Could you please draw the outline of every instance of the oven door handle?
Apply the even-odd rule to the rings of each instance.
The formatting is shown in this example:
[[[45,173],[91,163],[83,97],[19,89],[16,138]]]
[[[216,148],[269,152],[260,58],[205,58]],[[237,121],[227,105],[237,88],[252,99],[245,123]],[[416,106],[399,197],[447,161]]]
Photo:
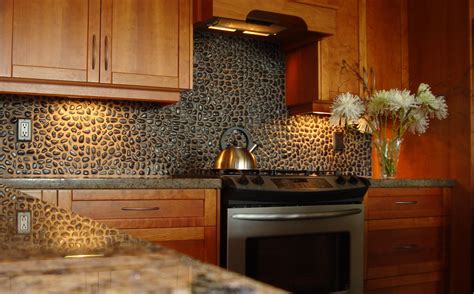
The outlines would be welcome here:
[[[251,214],[241,213],[233,214],[231,218],[239,220],[260,221],[275,221],[296,220],[315,219],[319,219],[340,217],[358,214],[362,212],[362,209],[346,209],[348,210],[328,211],[307,213],[285,214]]]

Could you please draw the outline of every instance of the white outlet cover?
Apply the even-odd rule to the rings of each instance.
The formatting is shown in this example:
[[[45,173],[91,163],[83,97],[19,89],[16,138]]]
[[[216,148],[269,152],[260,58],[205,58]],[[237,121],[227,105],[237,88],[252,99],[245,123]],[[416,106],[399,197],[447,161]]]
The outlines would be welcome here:
[[[32,139],[32,123],[31,119],[18,119],[17,126],[17,140],[20,141],[31,141]]]
[[[31,231],[31,212],[29,211],[17,211],[17,234],[29,234]]]

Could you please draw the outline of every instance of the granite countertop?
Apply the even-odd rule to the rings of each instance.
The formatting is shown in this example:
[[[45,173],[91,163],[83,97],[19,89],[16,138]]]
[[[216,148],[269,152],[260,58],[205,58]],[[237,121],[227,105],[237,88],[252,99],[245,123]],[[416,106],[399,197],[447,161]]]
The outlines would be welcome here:
[[[369,179],[371,187],[389,188],[404,187],[451,187],[455,186],[456,182],[450,179]]]
[[[19,189],[167,189],[221,189],[221,179],[217,177],[155,177],[153,178],[4,178],[0,179],[0,184]]]
[[[167,189],[218,189],[222,188],[222,180],[218,177],[184,176],[172,177],[138,178],[0,178],[0,184],[2,184],[19,189]],[[376,179],[368,178],[372,187],[385,187],[389,188],[396,187],[451,187],[456,184],[454,180],[448,179]]]
[[[286,293],[259,282],[212,265],[205,264],[167,248],[134,238],[120,231],[24,194],[12,188],[0,184],[0,209],[3,213],[0,217],[0,293],[174,293],[178,294],[195,293]],[[30,232],[22,234],[17,233],[16,219],[15,215],[18,210],[31,212]]]

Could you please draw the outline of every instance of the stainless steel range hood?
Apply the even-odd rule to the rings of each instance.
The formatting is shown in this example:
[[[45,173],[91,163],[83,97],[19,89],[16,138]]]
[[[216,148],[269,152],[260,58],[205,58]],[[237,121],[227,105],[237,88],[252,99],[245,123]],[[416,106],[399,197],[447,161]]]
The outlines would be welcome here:
[[[194,23],[196,29],[215,29],[236,34],[248,34],[268,37],[285,45],[298,43],[304,40],[312,39],[312,41],[326,35],[330,35],[335,33],[336,23],[335,24],[336,9],[330,6],[317,4],[307,0],[276,0],[266,1],[244,0],[194,0]]]
[[[224,18],[216,18],[207,23],[207,27],[210,29],[226,31],[231,32],[240,32],[244,34],[263,36],[267,37],[276,35],[281,32],[287,28],[283,26],[267,21],[258,20],[254,19],[246,19],[246,21],[236,20]]]

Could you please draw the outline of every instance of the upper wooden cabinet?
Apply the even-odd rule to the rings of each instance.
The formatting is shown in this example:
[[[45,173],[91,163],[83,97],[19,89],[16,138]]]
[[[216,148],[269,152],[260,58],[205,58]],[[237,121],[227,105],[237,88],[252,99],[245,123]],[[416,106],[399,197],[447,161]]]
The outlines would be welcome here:
[[[114,98],[126,98],[170,102],[179,100],[179,90],[192,88],[192,25],[190,0],[37,0],[5,0],[0,3],[0,17],[2,24],[0,31],[0,78],[0,92],[10,92]]]
[[[76,81],[87,82],[88,39],[89,5],[88,1],[78,0],[14,0],[13,26],[12,77]],[[91,22],[99,20],[99,13],[91,13]]]

